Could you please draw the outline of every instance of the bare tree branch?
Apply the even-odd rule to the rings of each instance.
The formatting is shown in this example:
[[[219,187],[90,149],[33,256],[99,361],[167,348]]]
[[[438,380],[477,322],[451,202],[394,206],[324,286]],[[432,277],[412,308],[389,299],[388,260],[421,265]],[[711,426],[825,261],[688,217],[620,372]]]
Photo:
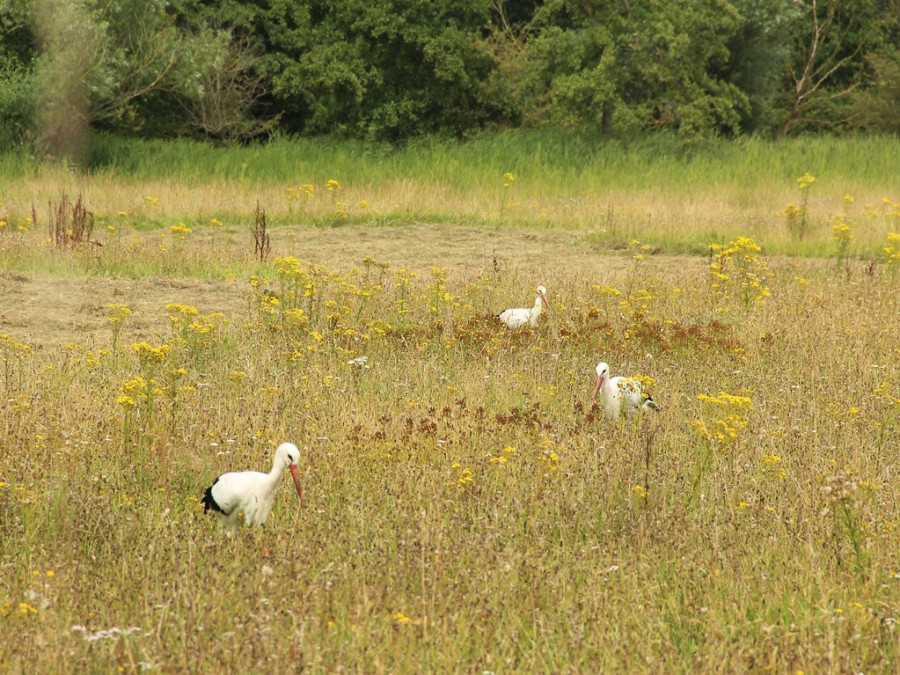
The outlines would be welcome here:
[[[837,36],[832,35],[838,0],[827,0],[824,19],[820,22],[818,0],[811,0],[811,8],[810,12],[812,24],[808,47],[804,55],[802,74],[798,76],[797,72],[792,65],[788,63],[788,71],[794,84],[792,98],[789,111],[776,133],[776,137],[784,135],[791,126],[810,121],[802,117],[803,111],[814,105],[846,96],[857,87],[857,82],[840,91],[817,96],[819,89],[831,80],[835,73],[858,55],[864,46],[864,39],[857,43],[849,55],[839,57],[849,33],[849,26]],[[828,45],[832,45],[828,53],[823,55]]]

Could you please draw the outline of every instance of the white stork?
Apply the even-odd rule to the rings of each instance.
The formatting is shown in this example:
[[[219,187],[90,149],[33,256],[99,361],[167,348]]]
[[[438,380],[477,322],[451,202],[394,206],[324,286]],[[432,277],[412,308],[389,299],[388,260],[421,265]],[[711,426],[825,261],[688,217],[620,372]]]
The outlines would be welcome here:
[[[272,468],[269,474],[255,471],[231,472],[220,475],[206,491],[202,501],[205,512],[212,510],[224,525],[234,530],[239,526],[242,518],[247,526],[264,524],[272,508],[284,469],[290,470],[301,504],[303,499],[298,467],[300,456],[298,448],[292,443],[283,443],[276,450]]]
[[[549,303],[546,297],[546,288],[542,285],[537,287],[537,294],[533,308],[527,308],[507,309],[496,316],[509,328],[514,329],[521,328],[527,324],[532,327],[536,327],[544,305],[545,303],[549,315],[550,311]]]
[[[618,421],[624,416],[626,420],[630,420],[637,415],[651,409],[659,411],[659,407],[647,393],[643,392],[640,382],[632,378],[618,376],[611,378],[609,365],[602,361],[595,367],[597,378],[592,398],[596,398],[598,391],[601,395],[601,404],[605,413],[612,419]]]

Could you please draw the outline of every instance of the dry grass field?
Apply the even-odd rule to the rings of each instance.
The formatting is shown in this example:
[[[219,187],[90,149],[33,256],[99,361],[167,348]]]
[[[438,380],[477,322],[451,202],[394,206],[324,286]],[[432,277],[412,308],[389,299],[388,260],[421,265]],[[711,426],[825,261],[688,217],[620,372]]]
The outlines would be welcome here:
[[[0,664],[2,672],[896,672],[900,666],[900,523],[898,471],[900,440],[900,258],[847,256],[836,220],[822,237],[828,258],[770,256],[762,231],[728,234],[706,255],[668,255],[650,238],[612,248],[590,224],[432,223],[425,221],[269,228],[266,254],[254,252],[254,212],[231,207],[234,222],[219,226],[209,208],[189,224],[134,229],[134,214],[118,215],[110,197],[106,215],[88,238],[7,217],[0,241]],[[302,507],[285,479],[268,523],[228,537],[198,501],[217,474],[233,470],[268,470],[275,447],[286,440],[301,448]],[[616,375],[639,376],[661,409],[632,423],[609,420],[591,399],[595,365],[602,359]],[[507,330],[494,316],[507,307],[531,307],[537,284],[547,286],[551,312],[535,329]],[[896,203],[874,204],[865,226],[874,248],[897,230]],[[681,234],[707,250],[707,223]]]

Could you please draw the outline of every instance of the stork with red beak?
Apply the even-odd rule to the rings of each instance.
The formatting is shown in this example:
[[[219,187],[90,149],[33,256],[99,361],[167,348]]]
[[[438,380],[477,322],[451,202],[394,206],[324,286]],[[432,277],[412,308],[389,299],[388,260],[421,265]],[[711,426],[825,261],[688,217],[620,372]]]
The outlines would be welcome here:
[[[532,327],[536,327],[544,305],[545,304],[549,315],[551,313],[548,300],[547,300],[545,287],[541,285],[536,288],[537,294],[535,301],[533,308],[525,308],[507,309],[496,316],[509,328],[513,329],[517,329],[529,324]]]
[[[612,420],[619,421],[623,416],[627,421],[644,412],[651,409],[659,411],[659,407],[647,393],[643,391],[640,382],[633,378],[623,377],[610,377],[610,368],[604,361],[597,365],[595,370],[597,377],[592,397],[596,399],[597,393],[601,394],[601,404],[604,411]]]
[[[247,526],[264,524],[272,508],[284,469],[289,469],[302,505],[303,498],[298,469],[300,453],[297,447],[291,443],[283,443],[276,450],[271,471],[267,473],[253,471],[231,472],[220,475],[206,491],[202,501],[205,512],[213,510],[223,524],[233,530],[237,529],[242,519]]]

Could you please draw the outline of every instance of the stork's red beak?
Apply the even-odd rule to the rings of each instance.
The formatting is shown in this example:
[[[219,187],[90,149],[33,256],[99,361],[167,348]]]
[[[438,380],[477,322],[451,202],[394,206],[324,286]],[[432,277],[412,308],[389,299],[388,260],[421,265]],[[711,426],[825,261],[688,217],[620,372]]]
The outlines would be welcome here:
[[[548,302],[547,298],[545,294],[541,294],[542,299],[548,313],[548,315],[552,315],[552,311],[550,309],[549,300]]]
[[[299,474],[299,470],[297,465],[292,464],[288,466],[294,482],[297,493],[301,501],[301,504],[303,504],[303,497],[302,488],[300,482]]]
[[[596,398],[597,395],[600,390],[601,387],[604,379],[602,376],[598,376],[596,381],[596,385],[592,395],[592,398]]]

